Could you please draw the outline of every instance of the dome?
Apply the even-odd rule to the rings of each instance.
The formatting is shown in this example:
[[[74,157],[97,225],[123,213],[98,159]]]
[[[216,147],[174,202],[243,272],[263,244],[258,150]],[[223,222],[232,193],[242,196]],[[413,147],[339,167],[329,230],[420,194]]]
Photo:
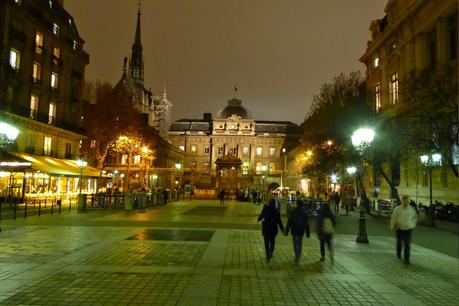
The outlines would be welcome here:
[[[246,119],[251,118],[251,116],[247,110],[243,107],[241,106],[242,102],[242,101],[235,98],[234,98],[227,101],[227,105],[225,108],[221,110],[217,113],[216,118],[221,119],[225,119],[231,117],[233,114],[242,118],[242,119]]]

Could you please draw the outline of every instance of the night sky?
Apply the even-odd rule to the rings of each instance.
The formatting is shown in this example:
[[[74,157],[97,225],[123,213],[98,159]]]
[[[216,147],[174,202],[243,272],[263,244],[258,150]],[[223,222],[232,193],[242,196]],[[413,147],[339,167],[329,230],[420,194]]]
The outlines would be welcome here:
[[[357,61],[364,52],[370,36],[368,28],[371,20],[383,17],[386,0],[142,0],[142,40],[145,63],[145,82],[155,95],[160,94],[163,84],[167,84],[168,97],[174,105],[172,119],[189,118],[200,118],[203,112],[215,113],[226,105],[226,101],[234,96],[234,84],[238,87],[237,96],[257,120],[286,120],[298,123],[304,120],[314,94],[318,92],[320,86],[342,72],[348,73],[357,70],[364,71],[364,66]],[[129,56],[134,38],[137,13],[137,0],[65,0],[65,8],[74,18],[80,34],[86,42],[85,49],[90,55],[90,63],[86,69],[86,79],[90,81],[101,80],[116,84],[121,77],[124,56]]]

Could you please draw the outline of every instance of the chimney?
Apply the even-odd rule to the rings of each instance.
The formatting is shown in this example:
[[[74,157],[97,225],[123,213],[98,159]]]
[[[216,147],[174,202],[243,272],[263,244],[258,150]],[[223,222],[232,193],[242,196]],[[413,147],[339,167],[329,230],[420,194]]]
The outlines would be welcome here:
[[[210,113],[203,113],[203,120],[209,122],[213,121],[212,120],[212,114]]]

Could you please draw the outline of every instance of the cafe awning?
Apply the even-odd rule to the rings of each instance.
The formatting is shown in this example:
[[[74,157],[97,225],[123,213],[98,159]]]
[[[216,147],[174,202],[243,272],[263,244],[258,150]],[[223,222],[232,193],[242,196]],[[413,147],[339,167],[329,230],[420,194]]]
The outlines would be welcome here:
[[[46,174],[56,176],[80,176],[81,169],[77,165],[75,160],[61,159],[51,157],[47,156],[41,156],[25,153],[11,153],[21,159],[31,163],[30,168],[35,171],[39,171]],[[99,177],[102,173],[97,169],[93,167],[87,166],[83,168],[83,177]]]

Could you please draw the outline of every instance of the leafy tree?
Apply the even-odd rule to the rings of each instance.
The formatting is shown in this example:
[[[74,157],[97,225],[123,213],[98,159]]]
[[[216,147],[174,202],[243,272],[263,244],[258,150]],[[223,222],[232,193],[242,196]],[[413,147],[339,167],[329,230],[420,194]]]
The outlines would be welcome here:
[[[92,164],[101,169],[107,156],[111,151],[116,152],[120,148],[119,137],[128,137],[131,139],[138,139],[142,146],[151,144],[157,140],[158,136],[155,130],[147,124],[147,115],[140,113],[129,104],[130,97],[123,97],[114,94],[110,84],[97,82],[87,84],[85,89],[84,120],[84,125],[87,130],[87,138],[83,141],[81,150],[86,159]]]

